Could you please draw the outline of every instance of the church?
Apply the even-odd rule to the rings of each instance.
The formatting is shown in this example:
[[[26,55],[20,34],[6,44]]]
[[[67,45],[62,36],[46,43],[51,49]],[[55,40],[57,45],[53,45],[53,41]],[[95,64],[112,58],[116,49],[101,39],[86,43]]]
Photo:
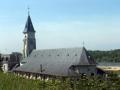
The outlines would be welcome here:
[[[33,77],[35,78],[48,77],[79,77],[82,75],[93,76],[97,74],[97,69],[95,60],[92,57],[85,48],[86,47],[74,48],[69,48],[51,49],[46,49],[36,50],[36,45],[35,32],[30,15],[28,13],[28,16],[24,31],[23,30],[24,37],[23,44],[24,42],[23,49],[23,57],[24,57],[19,68],[14,69],[14,72],[18,75],[20,75],[31,78]]]

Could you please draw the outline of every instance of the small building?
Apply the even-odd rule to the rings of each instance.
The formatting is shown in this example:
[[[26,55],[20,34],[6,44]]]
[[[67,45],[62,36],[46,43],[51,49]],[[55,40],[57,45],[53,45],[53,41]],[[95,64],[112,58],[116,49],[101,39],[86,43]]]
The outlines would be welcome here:
[[[56,77],[74,77],[84,75],[93,76],[97,74],[96,62],[94,60],[87,51],[84,47],[82,48],[70,48],[54,49],[37,50],[34,50],[27,58],[23,59],[21,63],[24,64],[13,71],[20,74],[32,75],[36,77],[40,76],[51,77],[49,76]]]
[[[1,54],[0,62],[2,71],[7,72],[13,69],[16,65],[19,66],[20,61],[22,57],[22,54],[20,53],[14,52],[10,54]]]

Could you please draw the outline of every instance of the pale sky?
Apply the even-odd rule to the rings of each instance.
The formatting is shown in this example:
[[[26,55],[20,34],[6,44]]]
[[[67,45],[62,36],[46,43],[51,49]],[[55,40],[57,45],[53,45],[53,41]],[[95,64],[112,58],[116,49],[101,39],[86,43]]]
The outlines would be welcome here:
[[[36,35],[37,49],[61,48],[82,47],[83,45],[83,40],[86,48],[90,50],[103,50],[120,49],[120,0],[1,0],[0,3],[0,53],[22,52],[23,44],[23,40],[24,36],[22,32],[23,32],[27,18],[27,11],[28,5],[30,8],[30,13],[33,24],[36,31]]]

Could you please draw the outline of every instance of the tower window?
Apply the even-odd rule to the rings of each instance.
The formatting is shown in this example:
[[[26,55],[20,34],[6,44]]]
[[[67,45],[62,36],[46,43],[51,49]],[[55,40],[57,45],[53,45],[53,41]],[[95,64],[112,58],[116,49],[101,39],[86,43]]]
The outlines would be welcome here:
[[[6,57],[6,61],[8,61],[8,57]]]
[[[90,56],[87,57],[92,58]]]
[[[3,56],[1,60],[4,60]]]

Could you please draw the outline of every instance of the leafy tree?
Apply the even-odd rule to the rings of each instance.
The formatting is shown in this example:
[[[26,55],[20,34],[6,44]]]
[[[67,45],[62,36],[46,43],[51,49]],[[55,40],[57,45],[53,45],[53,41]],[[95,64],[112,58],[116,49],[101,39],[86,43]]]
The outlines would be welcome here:
[[[96,61],[97,62],[120,62],[120,49],[115,49],[117,50],[103,51],[97,51],[99,50],[93,51],[89,51],[89,52]]]

